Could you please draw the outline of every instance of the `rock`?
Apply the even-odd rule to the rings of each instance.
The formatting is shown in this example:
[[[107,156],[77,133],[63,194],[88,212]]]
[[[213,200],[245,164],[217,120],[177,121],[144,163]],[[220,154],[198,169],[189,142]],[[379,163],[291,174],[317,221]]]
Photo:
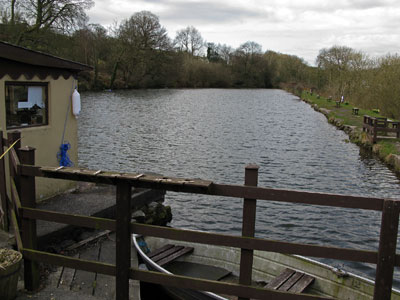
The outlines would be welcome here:
[[[141,210],[139,210],[135,211],[132,215],[132,219],[136,220],[137,222],[142,223],[144,222],[146,218],[146,214]]]

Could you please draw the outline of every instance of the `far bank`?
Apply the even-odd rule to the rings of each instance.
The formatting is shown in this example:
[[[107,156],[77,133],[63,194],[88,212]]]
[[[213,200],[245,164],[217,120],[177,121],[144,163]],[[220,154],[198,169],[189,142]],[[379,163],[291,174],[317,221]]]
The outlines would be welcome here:
[[[378,109],[368,110],[353,106],[351,103],[347,102],[340,103],[339,99],[332,99],[329,97],[324,97],[312,92],[302,91],[300,95],[300,99],[311,105],[313,109],[325,115],[329,123],[344,131],[348,134],[350,141],[360,146],[362,149],[370,152],[377,156],[381,160],[390,168],[396,172],[396,174],[400,174],[400,139],[389,136],[381,137],[374,143],[370,135],[363,131],[363,124],[365,115],[375,118],[386,118],[380,114]],[[397,120],[389,120],[393,121]]]

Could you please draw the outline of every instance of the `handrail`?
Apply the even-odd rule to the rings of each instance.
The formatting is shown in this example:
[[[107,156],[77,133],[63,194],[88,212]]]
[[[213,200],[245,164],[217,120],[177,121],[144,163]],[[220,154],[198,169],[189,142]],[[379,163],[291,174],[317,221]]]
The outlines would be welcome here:
[[[394,266],[400,266],[400,255],[396,254],[397,231],[399,222],[400,202],[395,199],[373,198],[321,193],[285,190],[243,185],[219,184],[204,180],[167,177],[156,175],[134,174],[73,168],[49,167],[34,166],[34,149],[27,148],[19,150],[21,163],[16,170],[20,179],[20,195],[21,203],[23,252],[25,256],[25,278],[33,277],[36,261],[45,261],[68,266],[76,263],[70,258],[61,258],[35,250],[36,226],[35,220],[39,219],[82,226],[116,230],[118,243],[115,268],[109,265],[85,261],[78,263],[78,268],[98,269],[97,264],[116,274],[117,299],[129,299],[129,278],[168,285],[177,286],[188,283],[188,288],[213,291],[236,295],[243,299],[250,297],[254,298],[271,297],[275,299],[322,299],[321,297],[284,293],[268,290],[259,290],[246,284],[223,284],[219,282],[189,278],[173,275],[166,275],[129,268],[131,242],[130,234],[135,233],[184,241],[237,247],[243,250],[257,250],[288,253],[329,258],[367,262],[377,264],[374,299],[390,299]],[[235,236],[145,225],[130,222],[131,187],[158,189],[187,193],[295,203],[382,211],[382,221],[379,248],[378,252],[284,242],[241,236]],[[34,176],[94,182],[116,185],[117,219],[113,220],[39,210],[35,208]],[[253,259],[250,251],[246,262],[241,262],[240,267],[248,270],[248,265]],[[31,287],[35,286],[35,279],[31,279]],[[246,216],[242,222],[248,221]]]
[[[175,191],[196,194],[202,194],[240,198],[248,198],[252,199],[306,204],[347,208],[361,209],[382,211],[383,205],[385,198],[380,198],[346,195],[278,189],[228,184],[219,184],[204,180],[177,178],[162,176],[113,172],[103,172],[95,175],[95,170],[72,168],[45,167],[21,165],[19,171],[21,175],[83,181],[114,185],[120,180],[128,182],[131,186],[139,188],[161,189],[168,191]]]

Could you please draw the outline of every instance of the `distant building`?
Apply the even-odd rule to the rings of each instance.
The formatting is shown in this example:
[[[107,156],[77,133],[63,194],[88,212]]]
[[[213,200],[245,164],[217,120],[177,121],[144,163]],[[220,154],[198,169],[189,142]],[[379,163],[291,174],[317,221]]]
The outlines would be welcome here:
[[[68,153],[72,161],[77,165],[77,148],[78,144],[77,133],[77,121],[71,112],[71,95],[77,84],[77,75],[80,71],[91,70],[89,66],[63,59],[50,55],[5,43],[0,41],[0,128],[6,136],[9,131],[17,130],[21,132],[22,140],[22,146],[31,146],[36,148],[36,165],[49,166],[58,166],[57,153],[60,149],[65,123],[66,127],[64,140],[71,144],[71,148]],[[60,180],[37,178],[36,192],[38,201],[73,187],[74,183]]]

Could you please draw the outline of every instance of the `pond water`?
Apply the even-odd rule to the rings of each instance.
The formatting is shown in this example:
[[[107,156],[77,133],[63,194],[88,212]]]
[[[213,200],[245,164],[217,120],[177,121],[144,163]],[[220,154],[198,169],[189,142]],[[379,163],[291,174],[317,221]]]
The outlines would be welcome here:
[[[127,172],[152,172],[169,176],[206,179],[219,183],[243,184],[245,167],[249,162],[259,165],[259,186],[300,190],[379,197],[400,198],[399,179],[384,165],[373,157],[362,154],[357,146],[348,142],[348,136],[328,123],[325,117],[294,96],[281,90],[234,90],[228,89],[174,90],[157,90],[86,93],[82,95],[82,112],[79,118],[79,165],[93,169],[116,170]],[[257,212],[256,235],[270,239],[352,248],[377,250],[380,222],[380,212],[258,201]],[[177,227],[235,234],[241,234],[242,200],[238,199],[173,193],[167,193],[166,203],[172,207],[173,217],[172,226]],[[325,261],[362,275],[374,278],[374,268],[366,264]]]

